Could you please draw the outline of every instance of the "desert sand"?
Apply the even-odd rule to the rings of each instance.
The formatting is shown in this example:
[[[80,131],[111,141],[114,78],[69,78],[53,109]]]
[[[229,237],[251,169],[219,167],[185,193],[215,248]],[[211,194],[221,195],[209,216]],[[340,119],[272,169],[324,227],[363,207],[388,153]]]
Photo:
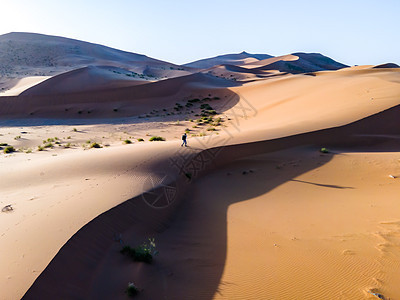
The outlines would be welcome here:
[[[43,48],[63,54],[69,43],[90,53],[93,48],[97,56],[88,64],[74,56],[67,56],[53,65],[13,66],[17,69],[40,71],[48,79],[0,98],[0,143],[14,146],[15,152],[0,154],[0,250],[0,299],[128,299],[125,289],[131,281],[140,289],[136,299],[380,299],[399,299],[400,223],[399,195],[400,191],[400,69],[393,65],[348,67],[318,54],[295,53],[278,57],[245,53],[226,55],[179,66],[97,45],[56,37],[58,48],[45,47],[51,37],[39,36]],[[152,263],[133,262],[119,252],[123,245],[138,246],[149,238],[154,238],[159,252]],[[31,35],[15,33],[10,43],[4,35],[0,41],[9,47],[26,43],[32,47]],[[181,147],[181,135],[187,130],[189,147]],[[4,80],[12,78],[26,78],[9,70]],[[152,136],[162,136],[166,141],[149,141]]]

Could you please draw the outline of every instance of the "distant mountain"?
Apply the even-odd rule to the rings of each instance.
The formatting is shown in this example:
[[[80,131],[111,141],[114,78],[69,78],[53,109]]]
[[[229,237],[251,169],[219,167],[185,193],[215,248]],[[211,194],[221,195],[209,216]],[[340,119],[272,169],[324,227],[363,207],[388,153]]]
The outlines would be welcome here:
[[[232,65],[240,65],[261,60],[267,59],[273,57],[273,56],[266,54],[251,54],[243,51],[243,52],[235,54],[227,54],[209,58],[203,59],[182,65],[184,66],[194,68],[205,69],[213,67],[217,65],[221,65],[225,64]]]
[[[100,45],[67,38],[33,33],[28,33],[14,32],[9,34],[0,35],[0,75],[7,76],[51,75],[58,74],[67,71],[88,66],[103,66],[105,65],[127,69],[141,74],[146,69],[147,75],[152,76],[151,70],[158,70],[157,76],[163,76],[162,70],[168,71],[172,78],[171,71],[186,71],[187,68],[183,68],[170,63],[151,58],[144,55],[123,51]],[[183,72],[185,75],[191,73]]]

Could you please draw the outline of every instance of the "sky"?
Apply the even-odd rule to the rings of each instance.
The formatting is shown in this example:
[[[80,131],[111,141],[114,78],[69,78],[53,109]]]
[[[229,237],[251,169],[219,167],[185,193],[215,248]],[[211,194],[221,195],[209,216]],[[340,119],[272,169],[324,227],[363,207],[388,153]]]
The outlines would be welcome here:
[[[240,52],[263,53],[276,56],[297,52],[318,52],[348,65],[377,64],[388,62],[400,63],[400,0],[337,0],[333,1],[319,0],[263,0],[203,0],[199,1],[185,0],[154,0],[150,1],[122,0],[0,0],[0,34],[11,32],[32,32],[73,38],[145,55],[178,64],[223,54]]]

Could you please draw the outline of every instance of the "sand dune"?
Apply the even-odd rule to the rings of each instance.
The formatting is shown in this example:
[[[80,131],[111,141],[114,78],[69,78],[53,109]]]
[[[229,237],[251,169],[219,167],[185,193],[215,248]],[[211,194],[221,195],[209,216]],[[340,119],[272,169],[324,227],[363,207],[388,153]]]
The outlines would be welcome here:
[[[293,53],[295,54],[271,58],[254,63],[246,64],[242,67],[252,68],[254,70],[278,70],[282,72],[286,72],[294,74],[328,70],[336,70],[347,67],[346,65],[337,62],[329,58],[318,53]]]
[[[392,63],[385,63],[387,64],[383,64],[375,66],[373,67],[375,68],[400,68],[400,66],[396,64]]]
[[[102,46],[61,38],[18,33],[0,36],[2,71],[8,74],[1,84],[9,83],[10,74],[18,72],[17,80],[34,72],[44,72],[52,77],[27,89],[18,96],[0,97],[0,205],[2,209],[0,221],[0,282],[2,299],[127,299],[124,292],[129,281],[141,288],[137,299],[350,299],[399,298],[400,218],[398,203],[400,168],[398,148],[400,144],[400,71],[395,64],[348,67],[320,54],[297,53],[277,57],[245,53],[224,55],[179,66]],[[155,237],[159,253],[151,265],[132,261],[119,253],[123,245],[137,246],[150,237]],[[14,64],[10,52],[20,53],[25,46],[26,56]],[[183,131],[188,132],[189,147],[180,147]],[[150,142],[150,136],[162,136],[168,141]],[[10,144],[18,151],[9,154],[2,152]]]
[[[268,65],[275,62],[280,61],[295,61],[299,59],[299,57],[291,54],[287,55],[280,56],[274,57],[273,57],[257,61],[257,62],[243,64],[241,67],[252,69],[255,68],[262,66]]]
[[[0,106],[0,114],[4,119],[23,118],[79,119],[96,118],[116,118],[136,116],[152,113],[154,109],[161,111],[164,109],[172,110],[175,115],[176,111],[173,108],[177,102],[185,99],[194,98],[203,95],[205,98],[211,91],[215,94],[218,90],[222,93],[234,94],[225,88],[228,87],[238,85],[237,83],[205,74],[198,73],[198,74],[189,75],[136,86],[120,88],[114,88],[100,91],[75,93],[74,95],[59,95],[55,96],[51,95],[38,96],[2,97],[0,101],[4,104]],[[63,85],[63,76],[55,77],[50,87]],[[190,111],[189,107],[184,107],[185,111]],[[63,87],[65,91],[70,87]],[[40,89],[40,85],[36,88]]]
[[[0,35],[0,75],[7,77],[46,76],[51,76],[76,69],[88,66],[109,66],[126,69],[141,74],[146,70],[146,75],[150,75],[154,77],[165,77],[172,73],[172,77],[176,76],[171,69],[191,70],[188,68],[148,57],[144,55],[123,51],[100,45],[67,38],[33,33],[12,32],[7,34]]]
[[[147,299],[166,297],[204,299],[282,298],[290,300],[294,297],[327,298],[345,297],[362,300],[370,288],[389,295],[396,295],[396,290],[381,283],[399,273],[397,267],[386,261],[383,265],[374,263],[375,259],[384,261],[374,246],[380,242],[375,237],[375,232],[380,230],[382,219],[399,219],[392,209],[399,186],[376,190],[375,185],[391,183],[384,173],[398,171],[400,166],[391,166],[388,162],[396,161],[397,154],[369,154],[365,152],[339,156],[337,163],[334,154],[320,155],[318,146],[299,148],[302,144],[308,145],[322,143],[336,147],[345,141],[353,146],[366,146],[361,140],[356,140],[354,134],[363,133],[371,126],[384,133],[389,129],[399,135],[398,127],[392,127],[386,122],[400,111],[396,108],[344,127],[256,143],[225,146],[212,162],[212,171],[204,169],[193,184],[183,178],[170,185],[185,193],[162,211],[145,204],[142,196],[135,197],[95,219],[83,228],[66,244],[28,292],[23,299],[34,299],[38,294],[51,298],[63,294],[70,298],[84,298],[113,297],[123,299],[124,280],[128,278],[144,289],[139,298]],[[161,253],[152,267],[130,263],[117,253],[121,246],[115,236],[127,243],[136,243],[148,236],[156,236]],[[364,163],[370,159],[373,163],[374,174],[365,179],[359,177],[372,167]],[[355,175],[347,179],[343,178],[344,165]],[[65,293],[59,293],[61,283],[71,286]],[[165,192],[162,187],[153,192],[161,195]],[[373,193],[379,193],[384,202],[375,198]],[[365,193],[369,194],[366,209],[364,202]],[[375,276],[384,270],[388,277]],[[354,219],[356,212],[361,210],[363,214]],[[352,202],[346,201],[346,195],[350,195]],[[390,252],[395,256],[390,261],[398,257],[397,252]],[[340,278],[328,284],[336,275]],[[196,157],[187,166],[189,170]],[[381,209],[373,209],[379,203]],[[68,270],[60,274],[59,269]],[[111,280],[109,273],[115,274]],[[242,189],[243,184],[249,188]]]
[[[7,78],[2,80],[0,84],[0,96],[17,96],[19,95],[26,90],[52,77],[48,76],[29,76],[21,79],[13,79]]]
[[[222,55],[210,58],[203,59],[189,63],[183,65],[189,67],[203,69],[211,68],[211,67],[224,64],[237,65],[241,65],[246,63],[250,63],[266,59],[273,57],[266,54],[251,54],[244,51],[236,54],[230,54]]]
[[[133,86],[144,84],[152,82],[140,77],[140,76],[127,70],[108,66],[98,67],[90,66],[64,73],[53,77],[24,91],[21,95],[26,96],[54,95],[92,91],[96,91],[110,89]]]

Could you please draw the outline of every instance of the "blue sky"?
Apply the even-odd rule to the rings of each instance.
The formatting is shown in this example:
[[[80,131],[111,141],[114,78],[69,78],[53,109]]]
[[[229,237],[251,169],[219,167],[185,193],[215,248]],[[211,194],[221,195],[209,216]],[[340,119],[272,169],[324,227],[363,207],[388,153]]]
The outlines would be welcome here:
[[[400,65],[400,0],[346,0],[326,1],[306,0],[300,1],[284,0],[266,1],[254,0],[241,1],[231,0],[203,0],[199,1],[183,0],[155,0],[151,1],[121,0],[79,0],[60,1],[56,0],[1,0],[0,34],[15,31],[34,32],[69,37],[146,55],[179,64],[211,56],[242,51],[280,55],[296,52],[319,52],[350,65],[359,64],[377,64],[387,62],[394,62]]]

